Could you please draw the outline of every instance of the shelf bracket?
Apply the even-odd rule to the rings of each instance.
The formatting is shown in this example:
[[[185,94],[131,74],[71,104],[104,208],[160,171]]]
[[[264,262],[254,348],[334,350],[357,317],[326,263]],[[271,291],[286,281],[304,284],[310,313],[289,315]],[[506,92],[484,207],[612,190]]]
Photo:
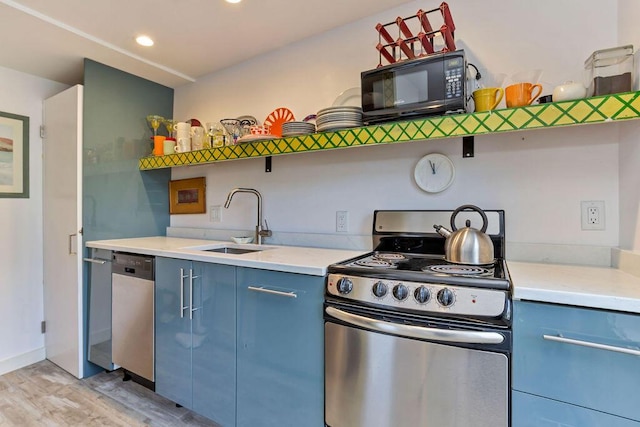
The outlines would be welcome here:
[[[272,171],[272,156],[269,156],[265,157],[265,173],[268,173]]]
[[[463,139],[463,158],[469,158],[474,157],[474,136],[464,136]]]

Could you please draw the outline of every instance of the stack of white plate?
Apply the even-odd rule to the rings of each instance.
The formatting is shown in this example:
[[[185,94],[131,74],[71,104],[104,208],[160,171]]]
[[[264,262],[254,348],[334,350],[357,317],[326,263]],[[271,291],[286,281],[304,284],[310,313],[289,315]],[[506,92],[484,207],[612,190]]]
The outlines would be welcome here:
[[[317,132],[333,131],[336,130],[363,126],[362,111],[362,107],[352,106],[337,106],[333,107],[329,107],[318,111],[316,119]]]
[[[302,135],[311,134],[316,132],[316,127],[314,123],[312,123],[301,121],[290,121],[282,124],[282,136],[284,137]]]

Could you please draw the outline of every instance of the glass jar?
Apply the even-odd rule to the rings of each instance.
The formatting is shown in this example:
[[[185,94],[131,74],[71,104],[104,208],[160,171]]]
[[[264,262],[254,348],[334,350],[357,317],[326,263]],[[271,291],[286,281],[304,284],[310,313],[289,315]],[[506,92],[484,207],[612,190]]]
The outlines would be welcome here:
[[[216,148],[224,146],[224,139],[225,129],[220,123],[216,122],[206,122],[207,132],[207,137],[209,144],[209,148]]]
[[[586,96],[591,96],[606,95],[615,93],[630,92],[632,89],[634,65],[634,55],[633,44],[596,51],[586,60],[584,64],[589,86]]]

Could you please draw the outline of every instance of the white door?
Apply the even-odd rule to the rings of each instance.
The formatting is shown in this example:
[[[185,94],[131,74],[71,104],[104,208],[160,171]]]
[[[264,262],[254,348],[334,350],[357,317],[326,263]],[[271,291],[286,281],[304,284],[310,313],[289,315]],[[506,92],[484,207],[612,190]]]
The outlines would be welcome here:
[[[44,101],[43,181],[44,301],[44,318],[46,322],[45,345],[47,359],[79,378],[83,377],[82,326],[82,237],[80,233],[82,225],[82,103],[83,86],[77,85]]]

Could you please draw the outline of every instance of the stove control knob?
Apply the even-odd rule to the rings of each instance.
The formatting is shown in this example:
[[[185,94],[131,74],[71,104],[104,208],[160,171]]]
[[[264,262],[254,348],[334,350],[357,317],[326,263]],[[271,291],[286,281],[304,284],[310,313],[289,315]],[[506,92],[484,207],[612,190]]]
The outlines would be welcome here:
[[[338,280],[338,281],[336,285],[336,289],[337,289],[339,293],[344,295],[348,294],[352,291],[353,287],[353,283],[352,282],[349,278],[343,277]]]
[[[388,289],[387,285],[383,282],[382,281],[378,281],[373,285],[372,290],[373,294],[378,298],[382,298],[383,297],[387,294],[388,290]]]
[[[453,304],[455,300],[455,295],[453,291],[447,288],[444,288],[437,292],[437,300],[439,304],[445,307],[450,307],[448,306],[454,305]]]
[[[417,302],[421,304],[425,304],[426,303],[430,300],[431,294],[430,295],[430,290],[424,286],[420,286],[414,290],[414,297]]]
[[[401,284],[399,284],[393,287],[393,295],[397,300],[402,301],[406,299],[408,297],[409,293],[408,289],[405,285]]]

